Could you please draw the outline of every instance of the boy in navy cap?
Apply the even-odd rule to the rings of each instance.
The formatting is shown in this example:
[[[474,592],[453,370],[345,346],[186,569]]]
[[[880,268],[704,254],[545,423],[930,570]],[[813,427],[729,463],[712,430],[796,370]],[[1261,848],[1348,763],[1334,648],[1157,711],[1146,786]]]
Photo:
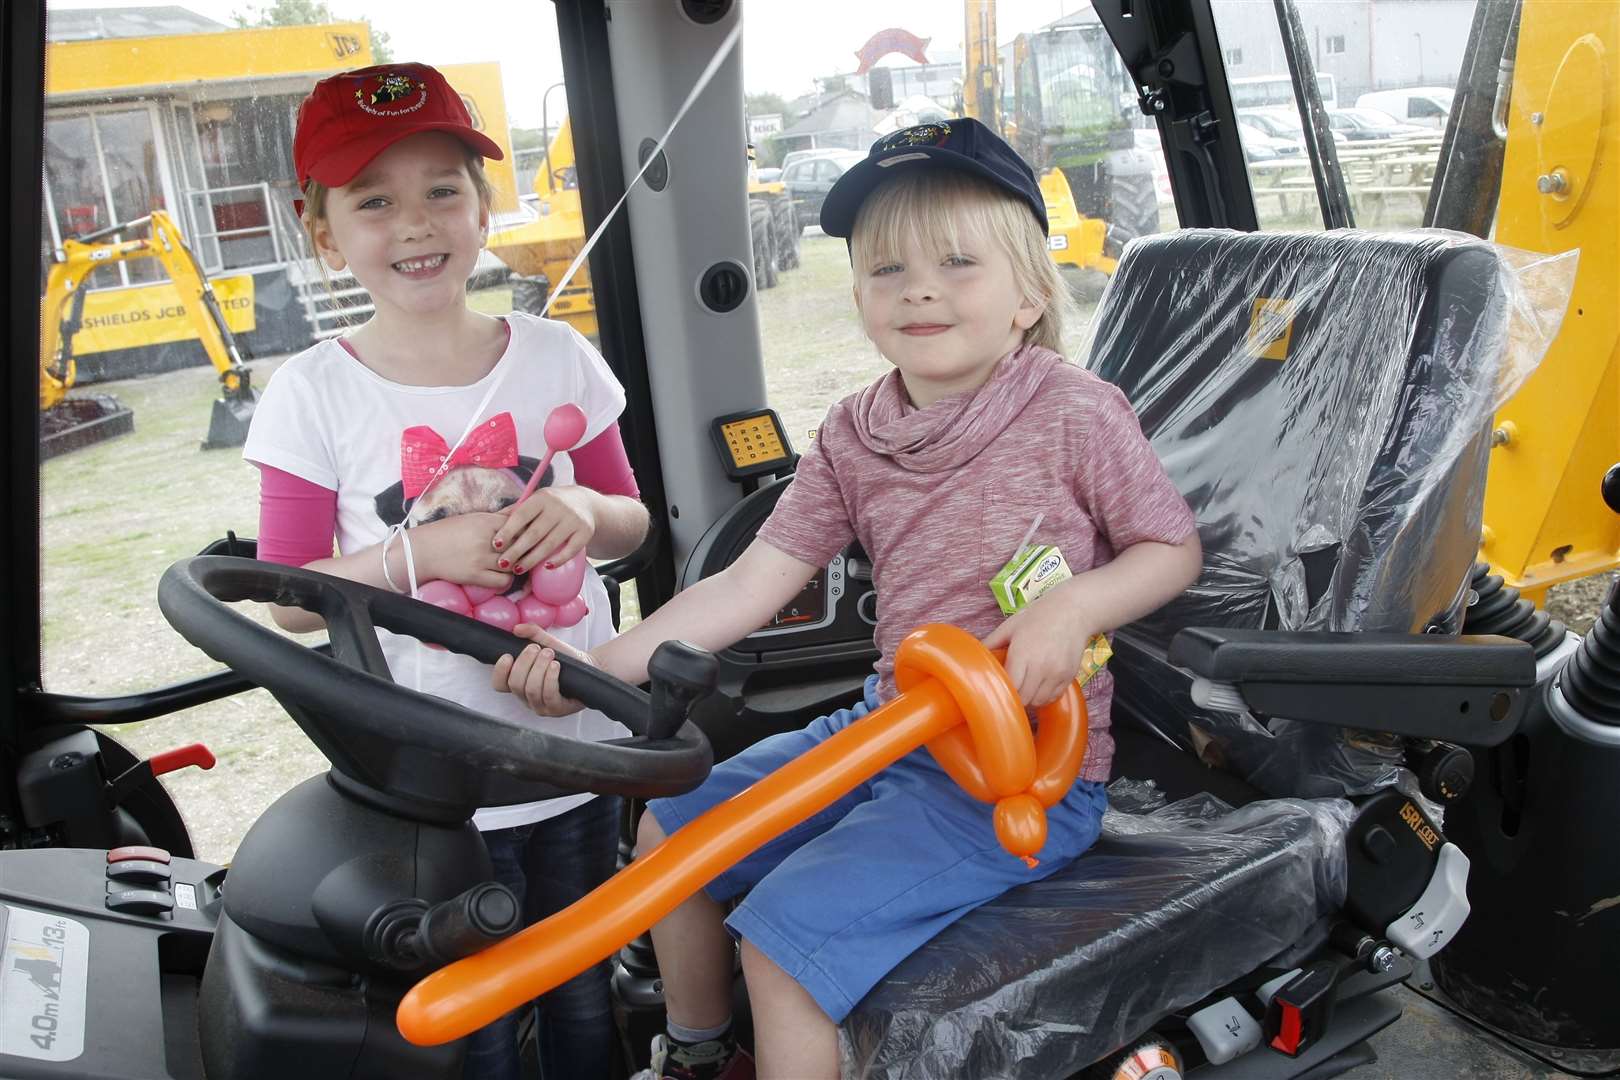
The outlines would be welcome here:
[[[875,638],[882,654],[861,701],[794,732],[768,738],[717,767],[698,791],[650,803],[638,837],[642,851],[895,696],[894,658],[901,639],[922,623],[952,623],[1007,651],[1006,669],[1026,707],[1050,703],[1078,676],[1087,640],[1151,612],[1195,580],[1201,559],[1192,514],[1163,471],[1122,394],[1059,355],[1067,294],[1047,251],[1045,208],[1035,176],[1010,148],[975,120],[953,119],[887,135],[834,185],[821,212],[823,229],[850,242],[855,301],[865,329],[895,370],[833,407],[769,520],[736,564],[680,594],[634,629],[580,657],[629,682],[643,682],[652,649],[671,637],[721,649],[762,625],[853,539],[869,553],[882,602]],[[1066,866],[1098,837],[1113,748],[1108,729],[1112,678],[1104,670],[1084,684],[1091,734],[1076,784],[1048,813],[1047,839],[1031,866],[1008,854],[997,840],[990,807],[956,786],[926,749],[918,749],[728,870],[652,929],[669,1010],[668,1034],[655,1043],[653,1075],[674,1080],[744,1080],[756,1071],[731,1034],[732,945],[738,938],[753,1011],[760,1076],[803,1079],[839,1075],[837,1024],[901,960],[978,905]],[[1007,617],[988,582],[1028,543],[1059,547],[1074,575]],[[496,665],[496,687],[523,694],[542,713],[575,707],[556,692],[555,642],[536,630],[518,630],[541,643]]]

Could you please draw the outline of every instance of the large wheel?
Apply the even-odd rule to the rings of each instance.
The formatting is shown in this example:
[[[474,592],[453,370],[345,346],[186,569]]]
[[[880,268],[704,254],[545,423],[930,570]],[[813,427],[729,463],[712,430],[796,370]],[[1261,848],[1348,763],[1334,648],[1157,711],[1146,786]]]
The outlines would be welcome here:
[[[771,202],[772,219],[777,251],[777,266],[780,271],[795,270],[800,264],[799,240],[802,230],[792,201],[784,196]]]
[[[1104,248],[1106,256],[1117,258],[1126,243],[1134,239],[1159,232],[1159,207],[1151,164],[1143,151],[1129,150],[1110,153],[1107,165],[1107,202],[1104,214],[1107,230]]]
[[[776,257],[771,210],[763,200],[749,199],[752,258],[756,290],[772,289],[776,284]]]

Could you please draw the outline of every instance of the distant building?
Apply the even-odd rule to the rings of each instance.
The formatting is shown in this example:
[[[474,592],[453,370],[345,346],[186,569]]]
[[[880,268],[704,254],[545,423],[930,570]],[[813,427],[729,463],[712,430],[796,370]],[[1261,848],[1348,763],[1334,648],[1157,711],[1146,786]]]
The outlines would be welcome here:
[[[865,150],[876,137],[874,125],[876,118],[865,94],[847,88],[823,97],[799,115],[775,137],[784,153],[795,150],[837,148]]]
[[[1313,65],[1318,74],[1332,75],[1340,105],[1352,105],[1358,95],[1377,89],[1424,85],[1454,86],[1477,0],[1313,0],[1297,5]],[[1214,0],[1214,17],[1229,79],[1289,74],[1274,7],[1242,0]]]

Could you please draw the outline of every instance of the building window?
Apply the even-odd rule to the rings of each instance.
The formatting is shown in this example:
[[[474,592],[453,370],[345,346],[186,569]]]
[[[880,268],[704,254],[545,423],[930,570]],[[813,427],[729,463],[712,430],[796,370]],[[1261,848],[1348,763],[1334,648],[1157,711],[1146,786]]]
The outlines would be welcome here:
[[[1233,67],[1240,66],[1243,61],[1243,52],[1241,48],[1232,48],[1225,51],[1225,61],[1228,67]]]
[[[1325,40],[1325,53],[1328,55],[1339,55],[1345,53],[1345,35],[1328,35]]]

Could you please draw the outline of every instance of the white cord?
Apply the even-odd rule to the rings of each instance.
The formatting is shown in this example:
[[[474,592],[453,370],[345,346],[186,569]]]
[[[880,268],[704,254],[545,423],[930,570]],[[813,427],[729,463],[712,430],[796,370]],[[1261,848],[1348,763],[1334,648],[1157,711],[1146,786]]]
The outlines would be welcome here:
[[[403,527],[400,523],[389,527],[381,544],[382,572],[385,581],[391,591],[397,594],[405,593],[393,580],[388,565],[389,548],[394,539],[403,533]]]
[[[545,316],[562,293],[650,167],[657,161],[675,129],[714,77],[720,66],[736,46],[742,32],[742,23],[739,19],[708,63],[661,137],[626,187],[624,192],[593,232],[552,289],[540,316]],[[444,473],[436,471],[422,492],[418,493],[403,521],[391,527],[383,542],[383,573],[390,587],[399,592],[389,575],[387,561],[388,547],[396,531],[404,547],[410,596],[419,597],[419,585],[407,530],[424,495]],[[512,368],[509,364],[490,386],[474,411],[465,429],[445,456],[450,460],[482,420],[485,410],[494,399]],[[414,689],[420,690],[422,681],[422,655],[426,650],[418,646],[414,651]]]
[[[675,129],[714,77],[719,67],[735,47],[742,31],[742,23],[739,19],[709,62],[653,149],[626,187],[625,191],[593,232],[552,289],[540,317],[549,313],[552,305],[564,292],[573,277],[650,167],[656,162]],[[508,366],[489,387],[461,435],[445,456],[450,460],[477,426],[481,424],[484,412],[494,398],[512,367]],[[413,511],[427,491],[443,474],[435,473],[413,503]],[[404,521],[407,526],[412,522],[409,513]]]

